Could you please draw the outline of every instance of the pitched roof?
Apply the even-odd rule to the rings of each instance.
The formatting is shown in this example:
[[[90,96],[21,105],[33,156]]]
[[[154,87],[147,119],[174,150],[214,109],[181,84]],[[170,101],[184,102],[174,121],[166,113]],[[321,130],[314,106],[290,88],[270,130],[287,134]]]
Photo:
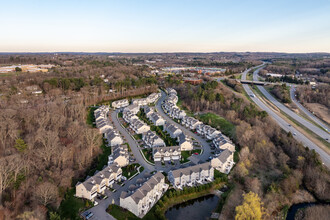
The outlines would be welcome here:
[[[170,171],[174,177],[175,178],[179,177],[183,175],[191,175],[193,173],[201,172],[203,170],[210,170],[211,168],[211,166],[209,162],[206,162],[206,163],[194,165],[195,166],[190,166],[188,167],[175,170]]]
[[[223,151],[222,151],[218,157],[217,158],[223,163],[225,163],[230,156],[231,156],[232,152],[227,149]]]
[[[142,180],[138,179],[137,181],[139,181],[138,185],[140,185],[144,180],[144,182],[141,187],[140,187],[135,190],[134,189],[136,188],[130,186],[130,189],[132,189],[135,191],[122,192],[121,194],[121,198],[123,199],[128,197],[129,196],[134,200],[136,204],[138,204],[140,200],[144,198],[147,194],[149,192],[159,183],[161,182],[161,180],[165,178],[163,174],[161,172],[157,172],[156,174],[149,178],[150,177],[146,176]]]

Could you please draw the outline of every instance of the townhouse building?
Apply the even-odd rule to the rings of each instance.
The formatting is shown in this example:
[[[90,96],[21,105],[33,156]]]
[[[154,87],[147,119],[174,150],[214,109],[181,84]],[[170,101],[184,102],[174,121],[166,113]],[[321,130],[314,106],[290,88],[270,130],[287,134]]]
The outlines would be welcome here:
[[[160,138],[160,137],[156,135],[156,133],[150,130],[142,134],[142,140],[144,141],[145,145],[151,148],[165,146],[165,144],[164,140]]]
[[[149,115],[148,119],[156,126],[163,126],[165,124],[165,120],[156,112],[154,112],[150,114]]]
[[[130,113],[136,114],[138,113],[140,109],[139,105],[135,104],[132,104],[124,108],[123,113],[128,112],[132,112]]]
[[[221,132],[212,127],[208,125],[202,124],[200,124],[196,126],[196,132],[201,135],[205,136],[207,139],[211,140],[215,138],[220,134],[221,134]]]
[[[130,128],[137,134],[142,134],[150,130],[150,128],[147,124],[142,121],[138,119],[134,119],[132,120],[131,120],[130,124]]]
[[[183,125],[188,128],[192,130],[195,130],[198,125],[203,124],[203,123],[192,117],[184,117],[181,122],[182,124]]]
[[[174,95],[177,95],[177,91],[175,89],[171,88],[167,88],[166,91],[168,95],[172,95],[170,94]]]
[[[181,151],[188,151],[193,150],[193,144],[192,140],[188,137],[182,132],[177,138],[178,140]]]
[[[138,116],[137,116],[131,112],[129,111],[123,113],[123,118],[125,122],[130,123],[132,123],[130,122],[134,119],[138,119]]]
[[[153,154],[153,158],[155,162],[159,161],[163,162],[176,161],[180,161],[181,159],[181,150],[179,146],[174,146],[168,147],[162,146],[164,147],[154,147],[152,150]]]
[[[180,129],[175,125],[168,122],[167,121],[164,125],[163,130],[167,132],[171,137],[172,138],[177,138],[182,132],[182,130]]]
[[[160,172],[158,172],[151,177],[147,172],[144,177],[137,179],[135,184],[131,185],[127,191],[123,191],[120,196],[120,206],[128,210],[138,217],[143,217],[157,202],[166,191],[169,186],[165,182],[165,176]]]
[[[173,110],[174,109],[179,109],[176,105],[171,102],[169,102],[166,100],[163,104],[163,108],[165,112],[165,113],[170,114]]]
[[[205,184],[213,181],[214,179],[214,169],[208,161],[207,163],[199,164],[192,166],[175,170],[171,170],[168,174],[168,179],[176,189],[182,189],[187,186],[190,187],[197,185]]]
[[[76,192],[75,196],[80,198],[84,198],[93,201],[97,194],[104,194],[106,187],[112,187],[112,186],[116,180],[117,181],[121,179],[122,175],[122,169],[115,163],[113,164],[105,167],[102,171],[98,171],[91,177],[87,177],[85,181],[83,182],[78,182],[75,187],[76,188]]]
[[[112,130],[108,130],[106,134],[105,132],[105,137],[107,140],[109,146],[114,146],[123,144],[123,140],[121,136],[118,131],[117,131],[113,129]]]
[[[215,169],[216,169],[221,172],[227,174],[229,173],[235,163],[234,164],[233,157],[233,152],[229,151],[231,150],[225,149],[227,150],[222,151],[218,157],[212,159],[211,162],[211,166]]]
[[[121,100],[113,101],[112,103],[112,107],[118,109],[118,108],[122,108],[127,106],[129,105],[129,101],[127,99],[123,99]]]
[[[172,118],[177,119],[181,119],[185,117],[186,115],[185,111],[182,110],[176,107],[177,108],[172,108],[169,112],[169,116]]]
[[[123,167],[128,165],[129,163],[129,156],[128,149],[127,145],[117,145],[112,147],[112,153],[108,158],[108,165],[115,163],[120,167]]]
[[[149,118],[152,113],[154,113],[154,108],[148,107],[150,106],[144,106],[144,112],[147,118]]]
[[[225,150],[227,149],[231,151],[231,152],[235,152],[235,146],[234,146],[229,138],[221,134],[217,135],[213,140],[214,141],[212,141],[216,148],[217,148],[221,150]]]

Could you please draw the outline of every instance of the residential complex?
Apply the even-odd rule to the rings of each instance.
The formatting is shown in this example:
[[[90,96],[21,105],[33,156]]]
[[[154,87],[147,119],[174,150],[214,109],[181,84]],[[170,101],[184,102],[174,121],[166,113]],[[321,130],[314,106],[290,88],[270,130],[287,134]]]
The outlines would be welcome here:
[[[137,179],[135,184],[130,186],[129,187],[128,191],[122,191],[120,198],[120,206],[130,211],[134,214],[139,217],[143,217],[156,203],[161,197],[165,193],[169,186],[165,182],[165,178],[163,174],[158,172],[152,176],[150,176],[147,174],[142,178]]]
[[[190,187],[196,185],[209,183],[209,182],[213,181],[214,177],[214,169],[209,162],[206,162],[206,163],[194,165],[195,166],[190,166],[188,167],[175,170],[171,170],[168,174],[168,179],[175,188],[182,189],[183,187],[190,186]]]
[[[113,164],[109,166],[106,166],[102,171],[98,171],[91,177],[87,177],[85,181],[83,182],[78,182],[76,185],[76,196],[79,197],[91,200],[94,200],[97,194],[103,194],[107,186],[108,187],[112,187],[115,181],[120,180],[120,179],[122,175],[122,170],[117,164]]]

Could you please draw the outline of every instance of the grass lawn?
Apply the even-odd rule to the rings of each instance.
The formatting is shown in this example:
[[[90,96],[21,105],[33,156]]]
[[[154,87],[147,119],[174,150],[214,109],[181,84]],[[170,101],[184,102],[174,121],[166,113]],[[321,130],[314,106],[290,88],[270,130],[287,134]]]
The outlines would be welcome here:
[[[93,127],[96,127],[95,123],[94,125],[95,120],[94,111],[98,108],[96,107],[89,107],[86,121],[87,124]]]
[[[138,172],[138,167],[140,167],[140,164],[136,163],[134,163],[122,168],[122,175],[126,177],[127,179],[129,178]]]
[[[225,119],[213,113],[204,113],[206,114],[199,115],[199,118],[203,123],[208,124],[213,127],[220,130],[223,134],[232,138],[234,138],[235,134],[235,126],[231,123],[229,122]]]
[[[196,153],[200,154],[201,153],[201,149],[194,149],[196,150],[188,151],[181,151],[181,158],[182,156],[181,160],[181,163],[185,163],[189,161],[188,156],[189,158],[192,154]]]
[[[134,214],[129,211],[125,209],[120,207],[120,206],[113,204],[112,204],[107,208],[107,212],[111,214],[114,218],[118,220],[139,219],[139,218],[134,215]]]
[[[142,138],[142,134],[137,134],[132,136],[137,140],[141,140]]]
[[[142,151],[145,157],[149,162],[154,163],[152,152],[152,149],[146,148],[148,149],[142,149]]]
[[[90,203],[90,201],[74,197],[75,190],[72,188],[67,192],[63,201],[62,201],[58,210],[58,212],[61,217],[61,219],[71,219],[76,220],[81,219],[79,215],[80,212],[84,210],[93,206],[91,201]]]

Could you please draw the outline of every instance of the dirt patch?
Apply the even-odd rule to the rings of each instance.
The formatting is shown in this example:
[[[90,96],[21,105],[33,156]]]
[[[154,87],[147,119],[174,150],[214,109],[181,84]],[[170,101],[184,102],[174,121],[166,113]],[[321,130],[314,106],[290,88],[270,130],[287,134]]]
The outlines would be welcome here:
[[[315,199],[312,194],[311,195],[308,191],[304,190],[299,190],[293,195],[292,202],[294,204],[308,202],[315,202]]]
[[[314,112],[315,115],[327,123],[330,124],[330,110],[325,106],[321,104],[317,103],[306,103],[304,104],[308,109],[309,111]]]

